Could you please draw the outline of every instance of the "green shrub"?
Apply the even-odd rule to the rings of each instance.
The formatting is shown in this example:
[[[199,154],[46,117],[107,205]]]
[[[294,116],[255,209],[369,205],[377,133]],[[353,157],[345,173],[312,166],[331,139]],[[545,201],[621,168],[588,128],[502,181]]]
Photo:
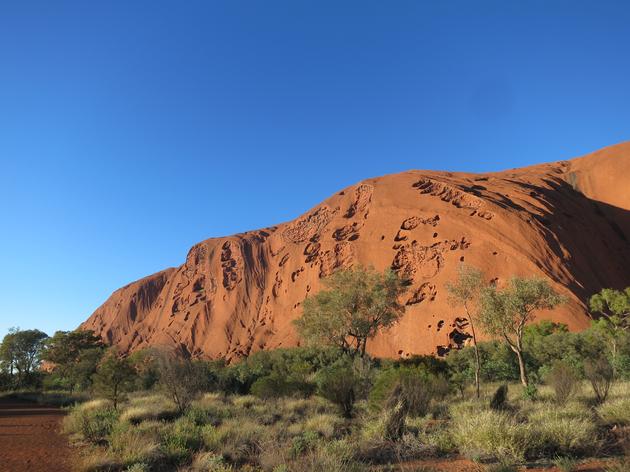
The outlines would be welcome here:
[[[369,405],[372,410],[379,411],[383,409],[395,388],[400,385],[402,399],[403,397],[407,407],[407,414],[414,416],[423,416],[427,414],[430,402],[434,398],[443,398],[448,392],[448,385],[445,379],[428,372],[426,368],[422,365],[418,367],[394,367],[383,370],[377,375],[375,383],[369,395]]]
[[[536,385],[532,383],[530,383],[530,384],[523,388],[522,393],[524,399],[532,401],[536,400],[538,397],[538,389]]]
[[[305,397],[310,395],[314,392],[315,388],[313,384],[308,382],[295,380],[275,374],[272,374],[258,379],[251,385],[250,393],[262,399],[276,398],[288,396],[298,396]]]
[[[357,382],[353,368],[346,363],[342,363],[323,369],[318,376],[318,392],[321,396],[338,405],[344,417],[350,418],[352,415],[356,398],[355,394],[355,390]]]
[[[301,434],[297,436],[292,439],[291,448],[291,456],[296,457],[307,451],[314,449],[317,444],[319,436],[316,432],[310,431],[306,431]]]
[[[117,421],[119,414],[115,409],[104,402],[88,402],[87,404],[74,408],[64,421],[64,428],[66,432],[77,434],[84,440],[94,443],[103,443],[107,441],[108,437]]]
[[[170,427],[163,429],[161,440],[161,449],[165,456],[178,463],[189,459],[196,450],[200,449],[203,443],[202,428],[186,417],[182,417],[176,421]]]

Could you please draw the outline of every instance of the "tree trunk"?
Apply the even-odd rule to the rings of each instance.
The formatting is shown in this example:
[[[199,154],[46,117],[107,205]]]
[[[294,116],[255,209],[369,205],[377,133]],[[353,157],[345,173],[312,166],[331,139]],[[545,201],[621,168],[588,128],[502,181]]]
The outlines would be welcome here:
[[[617,337],[616,339],[617,333],[613,331],[612,348],[612,357],[611,361],[613,374],[613,378],[617,378],[617,368],[616,370],[617,362]]]
[[[520,375],[520,379],[523,386],[526,388],[528,387],[528,380],[526,372],[526,369],[522,353],[519,349],[513,349],[516,354],[518,359]]]
[[[472,318],[468,313],[468,309],[466,308],[471,329],[473,342],[474,346],[475,360],[475,380],[476,396],[479,400],[480,396],[480,378],[481,364],[479,350],[477,342],[476,334]]]
[[[476,363],[475,370],[475,380],[476,396],[478,400],[480,397],[480,373],[481,369],[480,360],[479,350],[475,340],[474,346],[475,358]]]

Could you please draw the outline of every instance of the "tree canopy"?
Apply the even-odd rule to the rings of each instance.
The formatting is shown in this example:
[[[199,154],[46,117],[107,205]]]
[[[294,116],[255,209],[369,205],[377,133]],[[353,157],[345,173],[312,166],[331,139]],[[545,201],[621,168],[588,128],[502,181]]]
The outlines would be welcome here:
[[[491,335],[503,339],[517,356],[522,384],[527,387],[528,383],[525,365],[523,357],[523,337],[525,326],[534,319],[536,311],[553,308],[565,300],[553,290],[546,280],[537,278],[528,278],[512,277],[505,288],[501,289],[493,285],[484,288],[481,295],[481,301],[480,320],[486,332]]]
[[[29,330],[21,330],[18,328],[11,328],[0,345],[0,361],[2,369],[12,375],[16,374],[16,383],[18,387],[22,387],[29,382],[34,373],[39,369],[44,342],[48,337],[45,333],[37,329]]]
[[[371,268],[356,267],[337,271],[322,281],[324,289],[315,295],[306,299],[303,306],[303,316],[294,322],[300,335],[308,343],[316,345],[333,345],[352,355],[365,355],[367,340],[373,338],[379,330],[386,329],[395,324],[404,313],[404,306],[399,301],[399,297],[406,287],[402,280],[391,270],[380,273]]]

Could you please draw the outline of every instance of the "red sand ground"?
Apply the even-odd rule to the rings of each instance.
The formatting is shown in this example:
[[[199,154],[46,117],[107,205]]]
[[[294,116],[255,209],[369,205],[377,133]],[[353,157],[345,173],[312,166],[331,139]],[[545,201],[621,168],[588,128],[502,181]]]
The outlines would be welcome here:
[[[42,406],[26,402],[7,399],[0,399],[0,472],[64,472],[72,470],[71,453],[66,436],[60,434],[61,421],[64,415],[60,409]]]
[[[478,464],[466,459],[437,459],[431,460],[411,462],[400,465],[400,470],[406,472],[412,472],[416,470],[422,470],[423,467],[429,470],[440,472],[482,472],[486,470],[486,466]],[[605,462],[598,460],[588,460],[576,467],[575,472],[605,472]],[[562,472],[558,468],[553,466],[545,467],[524,467],[520,468],[524,472]]]

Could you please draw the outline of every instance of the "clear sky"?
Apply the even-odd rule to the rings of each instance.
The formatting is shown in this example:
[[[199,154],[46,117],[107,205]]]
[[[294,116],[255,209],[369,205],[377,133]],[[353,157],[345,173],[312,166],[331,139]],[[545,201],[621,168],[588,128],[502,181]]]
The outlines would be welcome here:
[[[62,1],[0,0],[0,336],[12,325],[48,331],[75,328],[118,287],[155,271],[182,263],[190,246],[204,239],[262,227],[292,219],[341,188],[366,178],[413,168],[476,171],[495,170],[569,158],[630,138],[630,4],[625,1],[342,1],[259,0],[191,1]]]

